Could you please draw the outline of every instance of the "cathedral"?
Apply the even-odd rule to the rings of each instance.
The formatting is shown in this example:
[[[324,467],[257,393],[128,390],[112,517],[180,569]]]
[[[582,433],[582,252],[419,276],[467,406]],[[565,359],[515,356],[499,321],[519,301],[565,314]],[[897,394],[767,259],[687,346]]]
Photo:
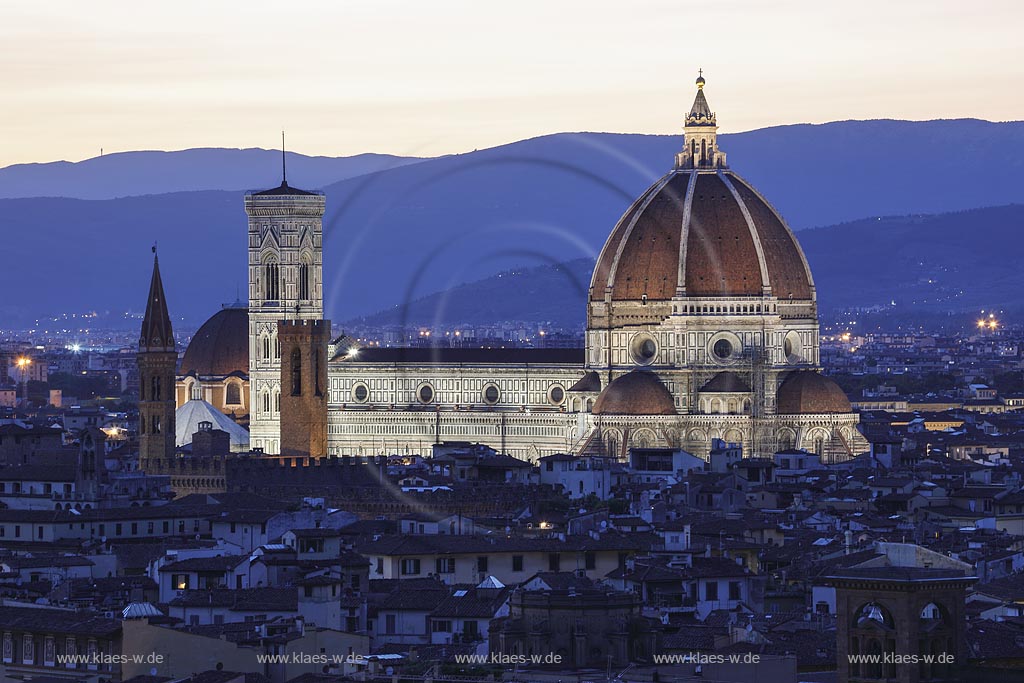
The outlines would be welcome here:
[[[805,448],[834,462],[867,449],[850,403],[840,387],[821,373],[815,288],[809,266],[791,229],[758,191],[730,169],[717,140],[717,120],[706,99],[703,78],[697,78],[695,100],[685,120],[683,145],[670,171],[638,197],[614,226],[597,260],[588,295],[585,349],[360,348],[344,337],[331,339],[329,322],[323,319],[322,221],[325,195],[291,187],[284,178],[278,188],[247,194],[249,276],[248,307],[227,307],[212,317],[188,347],[176,385],[179,409],[196,400],[212,406],[208,412],[248,417],[249,448],[269,454],[324,455],[422,454],[441,441],[476,441],[529,461],[555,452],[625,456],[629,447],[675,447],[706,456],[713,439],[742,444],[748,454],[763,456],[788,448]]]

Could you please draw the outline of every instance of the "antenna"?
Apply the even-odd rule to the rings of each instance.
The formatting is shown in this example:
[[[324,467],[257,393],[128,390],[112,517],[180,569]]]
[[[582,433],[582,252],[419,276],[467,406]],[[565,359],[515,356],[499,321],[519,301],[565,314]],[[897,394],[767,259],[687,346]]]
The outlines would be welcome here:
[[[282,143],[281,147],[282,155],[282,185],[285,186],[287,185],[286,174],[286,167],[285,144],[285,132],[283,129],[281,135],[282,139]]]

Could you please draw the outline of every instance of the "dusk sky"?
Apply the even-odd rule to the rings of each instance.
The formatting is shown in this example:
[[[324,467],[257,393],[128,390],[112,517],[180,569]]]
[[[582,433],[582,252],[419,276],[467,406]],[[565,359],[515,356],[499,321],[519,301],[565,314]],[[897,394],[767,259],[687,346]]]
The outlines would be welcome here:
[[[100,152],[201,147],[273,147],[286,128],[290,149],[307,154],[344,155],[370,151],[409,155],[432,155],[465,151],[560,131],[679,133],[698,68],[704,68],[708,96],[725,133],[789,123],[875,118],[921,119],[971,117],[1000,120],[1024,119],[1024,62],[1020,58],[1019,28],[1024,24],[1024,4],[1012,0],[970,3],[959,0],[830,2],[787,1],[541,2],[202,2],[181,0],[173,3],[105,2],[4,3],[0,8],[0,103],[4,122],[0,164],[90,158]]]

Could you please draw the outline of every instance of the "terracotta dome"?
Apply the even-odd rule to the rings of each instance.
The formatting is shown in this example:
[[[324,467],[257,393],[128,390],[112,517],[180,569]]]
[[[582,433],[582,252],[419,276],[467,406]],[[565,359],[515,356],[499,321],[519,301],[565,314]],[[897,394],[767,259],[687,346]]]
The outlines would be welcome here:
[[[596,415],[677,415],[672,395],[656,375],[648,371],[634,370],[613,380],[598,396],[592,412]]]
[[[815,296],[809,268],[798,242],[777,212],[744,180],[729,170],[675,169],[660,179],[638,198],[617,223],[603,249],[595,267],[590,290],[590,301],[665,301],[677,295],[695,297],[739,297],[771,295],[780,299],[812,300]]]
[[[777,405],[776,412],[783,415],[804,414],[853,413],[851,404],[844,391],[832,380],[812,370],[803,370],[790,373],[779,387],[777,394]]]
[[[180,370],[183,375],[194,374],[201,376],[224,376],[236,373],[248,375],[249,369],[249,339],[248,310],[243,307],[224,307],[203,324],[193,337],[184,354]]]

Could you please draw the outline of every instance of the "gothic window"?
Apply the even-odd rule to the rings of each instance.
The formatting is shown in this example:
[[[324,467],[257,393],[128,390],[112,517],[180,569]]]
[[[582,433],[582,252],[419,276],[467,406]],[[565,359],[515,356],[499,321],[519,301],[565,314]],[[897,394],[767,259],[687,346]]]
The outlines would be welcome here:
[[[271,411],[271,400],[269,392],[262,392],[262,409],[265,414],[269,414]]]
[[[144,415],[140,415],[139,420],[139,434],[145,434],[146,429],[145,424],[146,424]]]
[[[226,387],[226,396],[225,403],[229,405],[241,405],[241,396],[240,385],[236,382],[229,382]]]
[[[295,347],[291,354],[291,395],[298,396],[302,394],[302,372],[301,353],[299,349]]]
[[[279,360],[281,356],[280,349],[280,342],[275,332],[273,336],[274,358]]]
[[[152,416],[151,421],[151,428],[152,434],[161,434],[161,429],[160,416]]]
[[[308,263],[302,262],[299,266],[299,300],[310,300],[310,267]]]
[[[274,413],[280,413],[280,390],[275,389],[274,394]]]
[[[159,376],[153,376],[151,379],[151,385],[150,400],[155,401],[161,400],[161,393],[160,380]]]
[[[271,260],[264,264],[264,286],[263,299],[270,301],[278,301],[280,293],[280,272],[279,265],[275,260]]]
[[[266,336],[261,336],[262,348],[262,358],[265,360],[269,360],[271,356],[271,341],[270,337]]]

